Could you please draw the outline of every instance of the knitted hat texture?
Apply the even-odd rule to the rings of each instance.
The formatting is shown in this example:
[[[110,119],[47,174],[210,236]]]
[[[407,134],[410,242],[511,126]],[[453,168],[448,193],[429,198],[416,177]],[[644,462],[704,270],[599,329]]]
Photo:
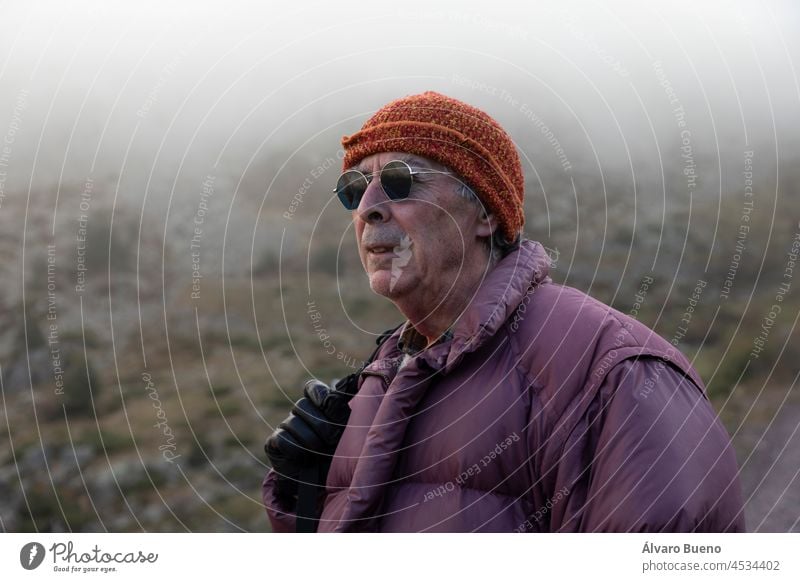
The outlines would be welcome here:
[[[512,140],[498,122],[484,112],[468,104],[433,91],[394,100],[378,110],[354,135],[343,137],[342,144],[344,148],[343,169],[348,169],[366,157],[376,153],[396,151],[420,156],[437,161],[454,171],[476,193],[486,206],[498,219],[507,240],[512,241],[518,237],[524,223],[524,179],[519,156]]]

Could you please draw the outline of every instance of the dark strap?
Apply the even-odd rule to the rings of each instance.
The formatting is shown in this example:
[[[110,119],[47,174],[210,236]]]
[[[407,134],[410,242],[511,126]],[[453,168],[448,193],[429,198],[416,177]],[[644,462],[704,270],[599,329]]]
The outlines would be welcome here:
[[[377,347],[357,371],[341,379],[335,384],[334,389],[347,395],[352,398],[357,393],[358,387],[358,379],[366,367],[374,361],[378,353],[387,339],[393,335],[396,330],[404,324],[401,324],[380,334],[376,340]]]
[[[319,521],[318,506],[320,494],[324,486],[322,471],[324,460],[301,467],[300,482],[298,486],[298,496],[296,512],[296,533],[316,533]],[[353,397],[357,391],[359,376],[368,365],[373,362],[384,343],[401,325],[382,333],[376,340],[377,347],[357,371],[337,382],[335,388]]]
[[[300,471],[300,482],[298,486],[298,498],[296,512],[296,533],[316,533],[318,524],[317,506],[321,489],[319,472],[320,464],[314,463],[302,467]]]

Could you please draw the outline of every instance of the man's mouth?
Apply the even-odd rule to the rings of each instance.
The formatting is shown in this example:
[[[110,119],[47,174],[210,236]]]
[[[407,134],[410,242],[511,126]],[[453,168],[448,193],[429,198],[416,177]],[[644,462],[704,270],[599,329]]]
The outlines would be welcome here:
[[[367,245],[367,255],[386,255],[395,254],[397,250],[397,243],[386,242],[384,243],[371,243]]]
[[[389,253],[393,252],[394,247],[382,246],[375,246],[377,247],[372,247],[368,249],[368,253],[377,255]]]

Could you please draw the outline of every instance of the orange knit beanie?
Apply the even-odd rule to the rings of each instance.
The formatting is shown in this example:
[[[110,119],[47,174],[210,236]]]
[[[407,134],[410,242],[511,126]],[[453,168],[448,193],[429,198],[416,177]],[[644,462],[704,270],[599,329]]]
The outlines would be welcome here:
[[[402,152],[422,156],[439,162],[457,173],[499,220],[506,238],[510,242],[517,239],[524,223],[523,201],[524,197],[524,178],[518,154],[510,137],[494,119],[479,109],[457,100],[435,92],[429,91],[421,94],[409,96],[390,102],[374,114],[356,134],[343,137],[342,142],[345,152],[342,169],[348,169],[369,155],[382,152]]]

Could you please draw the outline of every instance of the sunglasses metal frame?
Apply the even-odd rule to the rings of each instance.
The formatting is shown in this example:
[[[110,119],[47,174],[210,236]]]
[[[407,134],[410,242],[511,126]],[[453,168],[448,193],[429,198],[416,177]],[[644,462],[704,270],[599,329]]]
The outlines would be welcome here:
[[[454,175],[453,172],[434,170],[414,170],[408,162],[398,159],[387,161],[378,172],[365,174],[359,170],[351,169],[344,172],[337,178],[337,186],[342,177],[349,173],[354,173],[358,174],[365,179],[368,187],[375,175],[379,175],[379,181],[381,188],[388,200],[392,201],[403,200],[407,199],[410,194],[413,183],[413,176],[424,174],[435,174]],[[408,170],[411,181],[408,191],[404,196],[394,198],[387,193],[381,180],[382,175],[387,166],[393,163],[402,163]],[[348,210],[353,210],[357,209],[366,189],[359,196],[357,202],[351,207],[348,206],[340,193],[340,189],[337,187],[332,190],[339,198],[343,205]]]

